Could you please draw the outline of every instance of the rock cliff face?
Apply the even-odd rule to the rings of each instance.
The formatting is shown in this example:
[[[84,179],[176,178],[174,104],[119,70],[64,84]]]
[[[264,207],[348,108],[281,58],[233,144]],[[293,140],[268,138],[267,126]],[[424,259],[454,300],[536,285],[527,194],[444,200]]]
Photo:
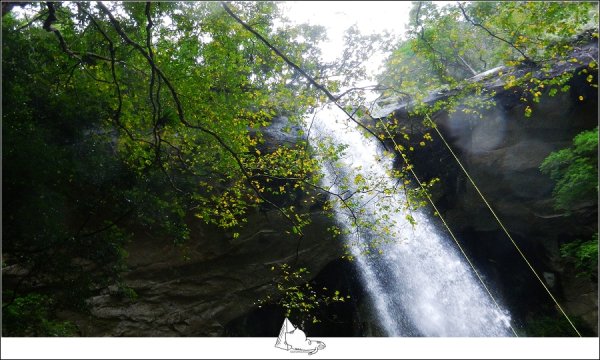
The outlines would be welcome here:
[[[533,112],[530,118],[524,116],[525,103],[518,101],[524,89],[514,88],[505,90],[503,81],[494,75],[492,81],[485,78],[506,69],[497,69],[475,79],[483,82],[486,89],[495,91],[495,106],[485,112],[482,119],[464,115],[460,110],[453,113],[438,112],[433,118],[469,173],[534,267],[559,299],[568,314],[581,318],[597,335],[598,307],[597,283],[575,275],[572,269],[559,257],[560,244],[597,231],[597,208],[583,202],[580,210],[570,216],[553,209],[552,190],[555,183],[539,171],[540,164],[551,152],[570,146],[575,135],[598,126],[597,88],[591,87],[585,79],[589,74],[578,73],[587,66],[558,63],[554,69],[555,74],[564,70],[574,71],[570,91],[551,97],[543,96],[541,102],[532,105]],[[471,256],[485,275],[498,285],[498,289],[517,320],[526,322],[536,308],[551,307],[548,295],[522,260],[454,159],[435,132],[429,130],[435,141],[423,148],[413,143],[415,150],[412,156],[416,172],[423,178],[439,177],[442,181],[434,195],[444,217],[465,243]],[[410,104],[399,103],[393,99],[385,99],[372,113],[377,117],[395,116],[412,134],[414,139],[420,139],[425,130],[421,118],[409,116]],[[598,44],[592,44],[574,55],[587,65],[591,56],[597,60]],[[445,92],[432,95],[427,101],[432,103],[449,95]],[[592,82],[597,84],[597,71]]]
[[[340,255],[340,249],[333,240],[323,238],[330,220],[318,213],[313,213],[313,223],[305,230],[305,236],[299,245],[294,239],[283,237],[285,221],[277,212],[270,212],[250,214],[249,224],[235,240],[231,235],[195,222],[189,247],[179,249],[165,243],[163,239],[154,239],[150,233],[136,239],[128,246],[130,270],[124,275],[125,283],[137,293],[137,299],[131,300],[118,296],[116,289],[109,288],[105,293],[90,299],[91,316],[68,314],[79,326],[85,336],[224,336],[224,326],[230,321],[256,308],[255,302],[272,290],[271,282],[273,274],[270,268],[277,263],[294,263],[298,249],[298,264],[318,270]]]
[[[193,217],[189,219],[191,238],[184,247],[177,248],[163,239],[155,238],[152,234],[141,232],[127,247],[129,269],[124,276],[124,282],[139,295],[135,300],[120,296],[116,287],[107,289],[104,293],[89,300],[91,316],[65,312],[62,317],[75,321],[85,336],[225,336],[225,326],[231,321],[257,308],[254,302],[273,290],[271,283],[273,276],[271,266],[282,263],[293,264],[306,267],[315,275],[330,262],[340,257],[342,249],[338,242],[330,238],[326,230],[333,221],[319,209],[303,209],[311,213],[312,223],[304,231],[304,236],[299,243],[295,237],[284,235],[290,226],[277,210],[257,211],[248,215],[247,225],[240,232],[239,237],[234,238],[233,233],[207,225]],[[276,118],[271,128],[265,132],[265,151],[294,142],[295,138],[281,129],[286,118]]]

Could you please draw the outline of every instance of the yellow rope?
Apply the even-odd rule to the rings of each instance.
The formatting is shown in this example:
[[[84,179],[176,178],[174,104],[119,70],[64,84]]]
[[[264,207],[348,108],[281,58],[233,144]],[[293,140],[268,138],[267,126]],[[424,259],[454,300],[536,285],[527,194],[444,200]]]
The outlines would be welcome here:
[[[500,226],[512,243],[525,262],[542,285],[551,298],[577,334],[580,338],[582,336],[569,317],[565,312],[551,292],[540,277],[521,250],[497,215],[488,202],[457,156],[447,142],[437,127],[437,125],[432,121],[428,115],[425,117],[431,122],[432,126],[435,130],[457,162],[462,170],[465,174],[496,220]]]
[[[443,224],[460,250],[462,254],[466,260],[480,282],[500,312],[502,313],[502,310],[498,303],[472,263],[449,226],[446,222],[441,213],[437,208],[435,204],[427,192],[424,192],[427,198],[436,213],[440,218]],[[404,156],[402,157],[408,168],[420,187],[424,189],[423,185],[414,171]],[[391,134],[386,125],[380,118],[379,120],[389,137],[392,141],[396,149],[399,151],[401,150]],[[517,333],[509,322],[509,326],[515,336],[519,337]]]

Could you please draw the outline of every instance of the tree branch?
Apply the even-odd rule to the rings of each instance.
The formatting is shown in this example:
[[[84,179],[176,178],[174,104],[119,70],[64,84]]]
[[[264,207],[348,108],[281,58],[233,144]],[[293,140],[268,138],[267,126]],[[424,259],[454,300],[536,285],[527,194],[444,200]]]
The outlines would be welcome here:
[[[184,111],[178,94],[170,80],[156,64],[151,56],[142,46],[131,39],[125,32],[119,22],[102,2],[98,2],[97,5],[108,17],[113,27],[124,41],[135,49],[144,57],[155,72],[162,80],[169,90],[176,105],[178,116],[181,123],[190,128],[199,130],[209,135],[218,142],[221,147],[227,151],[237,164],[240,171],[254,193],[266,203],[276,209],[289,221],[296,227],[298,223],[282,208],[262,196],[259,190],[251,180],[251,175],[246,168],[238,155],[217,133],[203,126],[191,124],[185,117]]]
[[[30,26],[36,21],[40,19],[48,13],[47,11],[42,11],[42,12],[33,18],[25,24],[16,29],[15,32],[18,32],[23,29]]]
[[[477,75],[477,73],[466,61],[458,52],[455,48],[455,54],[461,62],[469,71],[472,75],[473,76]]]
[[[391,90],[404,95],[408,95],[409,94],[400,91],[396,91],[396,90],[390,87],[379,85],[367,85],[369,86],[359,87],[355,87],[351,88],[336,96],[336,101],[338,100],[349,93],[354,91],[363,90],[380,91]]]
[[[113,59],[89,52],[78,52],[71,50],[65,40],[60,31],[53,26],[54,23],[58,21],[56,14],[56,10],[53,2],[47,2],[46,4],[48,8],[48,16],[44,22],[43,27],[46,31],[53,32],[59,41],[62,50],[70,56],[77,59],[81,62],[86,62],[93,58],[109,62]]]
[[[132,141],[136,140],[132,133],[121,123],[120,119],[122,108],[123,101],[122,98],[122,94],[116,73],[116,49],[113,41],[102,28],[91,14],[85,10],[81,4],[77,3],[78,9],[88,16],[93,25],[96,27],[103,37],[109,44],[110,60],[111,74],[117,95],[118,103],[117,107],[114,111],[114,121],[120,129],[122,129]]]
[[[246,29],[259,39],[270,49],[285,62],[305,78],[316,88],[324,93],[330,101],[331,101],[348,116],[348,118],[376,138],[383,146],[387,150],[389,150],[386,145],[373,131],[357,120],[345,109],[337,102],[338,100],[326,87],[318,83],[313,77],[308,74],[299,66],[293,62],[285,55],[249,25],[235,15],[231,9],[225,2],[221,2],[222,6],[228,14]]]
[[[525,60],[525,63],[532,66],[537,64],[529,57],[519,48],[509,41],[496,35],[480,23],[475,22],[474,20],[469,17],[466,11],[461,3],[457,2],[458,6],[466,20],[473,25],[482,29],[486,32],[491,36],[507,44],[521,54]]]
[[[321,186],[312,183],[308,181],[303,178],[297,177],[286,177],[278,176],[267,174],[261,174],[259,175],[255,175],[255,177],[262,177],[274,179],[278,180],[295,181],[300,182],[321,192],[332,196],[337,198],[341,201],[343,205],[350,213],[353,219],[353,224],[358,227],[358,219],[354,211],[350,205],[346,201],[352,196],[357,192],[355,192],[350,195],[346,197],[342,196],[348,191],[343,192],[340,194],[324,188]]]
[[[426,39],[424,30],[424,26],[421,25],[419,17],[420,17],[420,13],[422,6],[422,2],[419,2],[415,16],[415,24],[416,24],[415,28],[417,29],[421,26],[419,33],[419,37],[422,42],[428,47],[431,52],[437,54],[439,57],[439,59],[434,57],[432,65],[437,72],[439,77],[442,78],[447,75],[447,72],[442,64],[443,63],[448,61],[442,52],[434,48],[432,44]]]

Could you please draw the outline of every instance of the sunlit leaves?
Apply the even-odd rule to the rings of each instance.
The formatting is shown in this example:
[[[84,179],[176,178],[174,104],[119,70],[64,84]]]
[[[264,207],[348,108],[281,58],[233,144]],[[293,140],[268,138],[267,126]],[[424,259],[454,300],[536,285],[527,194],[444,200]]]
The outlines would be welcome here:
[[[417,103],[427,95],[445,85],[455,89],[463,79],[474,75],[472,71],[480,72],[500,65],[519,66],[526,60],[521,52],[531,60],[547,66],[549,59],[580,62],[569,55],[578,43],[586,38],[577,36],[585,30],[594,29],[598,21],[598,7],[591,2],[474,2],[464,4],[464,9],[472,21],[482,26],[475,26],[466,19],[455,4],[449,4],[442,7],[430,2],[414,3],[411,13],[408,38],[400,43],[388,59],[386,69],[380,78],[380,82],[394,88],[410,93]],[[533,95],[530,100],[537,102],[543,93],[542,88],[552,85],[550,79],[541,79],[533,88],[527,86]],[[524,77],[511,75],[503,80],[505,89],[521,86],[530,80]]]
[[[262,153],[257,147],[262,141],[261,128],[267,126],[276,113],[289,113],[291,119],[314,103],[314,90],[302,89],[303,81],[290,71],[279,58],[224,12],[218,3],[152,3],[149,14],[153,21],[151,44],[155,62],[174,85],[188,122],[208,129],[221,138],[226,146],[250,169],[249,176],[263,175],[265,169],[274,170],[269,176],[302,178],[316,169],[305,154],[297,156],[289,152]],[[108,44],[99,31],[104,31],[117,47],[116,79],[112,78],[110,63],[104,62],[86,65],[85,69],[75,69],[74,76],[80,79],[89,73],[90,90],[105,94],[111,107],[120,111],[117,115],[109,114],[105,119],[119,129],[118,150],[129,166],[141,174],[159,166],[172,176],[182,173],[214,179],[220,187],[205,187],[192,192],[188,200],[201,202],[195,206],[213,208],[210,213],[205,211],[198,213],[207,221],[211,215],[219,226],[229,227],[238,225],[248,207],[262,202],[251,192],[265,193],[270,191],[268,184],[255,182],[249,187],[245,176],[232,156],[223,145],[207,134],[180,124],[174,99],[160,79],[151,80],[151,68],[144,57],[122,44],[118,35],[103,13],[90,4],[82,4],[81,8],[71,7],[72,15],[78,18],[78,27],[69,22],[69,14],[63,14],[63,35],[72,48],[83,48],[109,58]],[[282,22],[279,29],[273,28],[273,21],[278,15],[276,3],[235,3],[236,10],[260,32],[266,34],[292,58],[301,58],[308,68],[314,65],[319,54],[315,45],[323,36],[323,29],[306,25],[292,26]],[[145,12],[146,4],[114,4],[108,6],[132,40],[146,46],[148,18]],[[148,91],[153,91],[153,99],[149,99]],[[246,156],[252,150],[257,157]],[[291,87],[290,80],[299,81]],[[279,188],[278,194],[283,194],[285,189]],[[294,150],[299,154],[303,149]]]
[[[294,322],[303,322],[308,321],[315,323],[322,321],[316,316],[316,310],[320,308],[336,302],[344,302],[350,298],[350,296],[341,294],[340,290],[334,290],[332,293],[328,288],[316,289],[309,280],[310,272],[306,267],[294,268],[286,263],[270,267],[273,274],[273,282],[277,292],[267,296],[257,302],[259,308],[265,305],[276,305],[281,307],[285,312],[285,316],[294,320]]]

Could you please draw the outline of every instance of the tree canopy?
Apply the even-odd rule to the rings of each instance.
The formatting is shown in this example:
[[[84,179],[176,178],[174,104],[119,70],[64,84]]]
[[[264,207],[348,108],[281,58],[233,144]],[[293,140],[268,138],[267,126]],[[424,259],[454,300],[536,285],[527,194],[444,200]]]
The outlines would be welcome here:
[[[528,71],[521,77],[509,76],[506,87],[524,86],[530,96],[522,98],[524,102],[538,101],[542,93],[553,96],[558,90],[562,90],[573,72],[550,75],[552,65],[562,60],[580,62],[572,57],[572,51],[586,43],[598,38],[598,5],[593,2],[526,2],[522,1],[508,2],[458,2],[441,6],[434,1],[413,2],[405,39],[399,42],[386,61],[385,68],[377,80],[388,89],[384,94],[391,95],[398,91],[419,101],[435,90],[447,90],[463,86],[473,89],[478,84],[467,84],[466,80],[480,73],[503,67],[522,67]],[[592,70],[597,69],[597,62],[593,57],[583,62]],[[502,77],[503,72],[499,71],[495,76]],[[534,70],[539,70],[537,75],[533,74]]]
[[[277,113],[297,123],[308,107],[319,101],[314,89],[223,10],[221,3],[83,3],[35,3],[25,5],[25,16],[14,9],[3,16],[3,133],[4,191],[3,266],[24,268],[28,275],[14,286],[5,286],[5,306],[18,306],[24,286],[44,282],[38,292],[51,292],[57,306],[84,306],[84,298],[119,279],[126,256],[124,246],[130,237],[142,231],[151,232],[183,247],[189,236],[188,219],[190,215],[224,228],[239,228],[245,222],[248,209],[262,204],[279,209],[290,221],[290,227],[300,231],[304,215],[275,204],[278,192],[307,187],[316,168],[303,143],[271,153],[261,153],[257,146],[264,142],[261,130]],[[307,69],[318,69],[319,43],[324,37],[323,29],[315,26],[291,26],[279,15],[276,3],[241,3],[229,5],[243,18],[289,56],[300,62]],[[278,187],[268,186],[275,177],[285,180]],[[302,178],[305,182],[286,182],[286,178]],[[9,327],[7,333],[24,334]],[[123,293],[132,295],[124,286]]]
[[[85,299],[114,283],[122,297],[137,296],[120,278],[127,265],[125,246],[131,238],[150,232],[183,249],[190,236],[189,221],[194,218],[236,233],[247,222],[247,213],[262,206],[280,212],[288,221],[290,237],[300,239],[309,216],[281,198],[299,193],[315,204],[315,190],[331,197],[324,207],[327,211],[335,200],[351,208],[352,202],[321,187],[319,166],[312,147],[305,140],[265,152],[263,131],[276,116],[285,116],[291,125],[300,123],[307,111],[333,101],[358,123],[365,90],[358,85],[366,76],[365,63],[375,49],[387,49],[391,38],[381,35],[364,36],[355,26],[346,32],[344,53],[335,62],[323,63],[319,45],[327,36],[323,26],[292,25],[274,2],[35,2],[3,4],[2,50],[3,211],[3,274],[7,274],[3,289],[3,332],[13,335],[64,335],[74,331],[68,324],[48,320],[54,311],[66,308],[86,309]],[[598,22],[598,7],[595,3],[515,2],[474,2],[441,8],[431,2],[414,3],[407,37],[396,44],[374,89],[385,89],[382,94],[403,93],[421,100],[430,90],[442,86],[453,87],[475,74],[501,65],[534,64],[544,67],[548,60],[564,57],[577,45],[576,36]],[[344,149],[321,143],[319,151],[334,162]],[[375,179],[356,177],[354,183],[364,190],[381,184]],[[534,94],[552,80],[539,80],[532,89]],[[377,228],[377,224],[366,224],[357,218],[354,225]],[[394,175],[406,178],[407,167]],[[520,85],[532,77],[514,80]],[[294,275],[300,270],[284,269]]]

